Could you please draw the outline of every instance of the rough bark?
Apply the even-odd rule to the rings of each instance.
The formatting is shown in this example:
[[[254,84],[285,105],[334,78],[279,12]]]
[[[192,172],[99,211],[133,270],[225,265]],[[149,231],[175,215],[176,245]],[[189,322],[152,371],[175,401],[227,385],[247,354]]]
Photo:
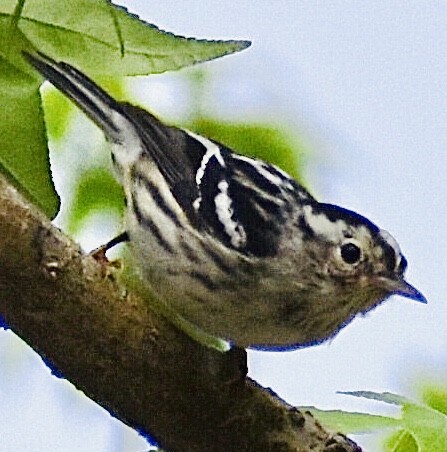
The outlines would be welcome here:
[[[149,433],[167,451],[358,451],[353,443],[341,435],[334,435],[324,429],[310,413],[300,411],[286,404],[273,393],[245,376],[245,353],[239,349],[225,354],[201,346],[152,311],[146,301],[120,287],[114,279],[104,275],[103,267],[91,257],[82,253],[76,244],[49,223],[39,211],[31,205],[0,174],[0,312],[10,327],[59,372],[92,399],[130,426]]]

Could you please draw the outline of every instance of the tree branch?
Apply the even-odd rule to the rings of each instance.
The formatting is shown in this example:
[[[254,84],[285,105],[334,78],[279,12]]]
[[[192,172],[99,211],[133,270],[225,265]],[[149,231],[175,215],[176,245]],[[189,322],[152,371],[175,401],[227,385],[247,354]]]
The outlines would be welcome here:
[[[75,243],[54,227],[0,175],[0,312],[10,327],[79,389],[127,424],[150,433],[168,451],[349,451],[358,450],[352,442],[341,435],[331,435],[311,415],[287,405],[271,392],[245,376],[245,354],[237,349],[225,354],[202,346],[151,311],[146,301],[120,287],[113,278],[104,277],[101,265],[89,256],[83,254]]]

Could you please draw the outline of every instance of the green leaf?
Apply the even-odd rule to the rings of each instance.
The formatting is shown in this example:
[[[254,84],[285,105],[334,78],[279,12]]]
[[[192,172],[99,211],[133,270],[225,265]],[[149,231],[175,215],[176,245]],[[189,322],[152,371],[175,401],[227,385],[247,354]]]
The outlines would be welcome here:
[[[93,213],[106,209],[109,211],[113,211],[122,217],[124,209],[124,194],[121,186],[109,171],[103,168],[93,168],[82,173],[76,187],[74,197],[70,207],[70,214],[67,220],[67,228],[70,233],[74,234],[78,232],[86,218]]]
[[[117,76],[159,73],[169,70],[175,70],[197,63],[209,60],[245,49],[251,44],[247,41],[230,40],[226,41],[200,40],[178,36],[161,30],[154,25],[142,21],[137,15],[128,13],[125,8],[113,5],[106,0],[74,0],[70,1],[50,0],[27,0],[16,21],[19,28],[35,48],[55,58],[76,64],[88,73],[104,74]],[[17,0],[3,0],[0,6],[0,21],[11,21],[17,4]]]
[[[348,395],[356,397],[369,399],[383,402],[389,404],[398,405],[402,405],[409,402],[409,400],[402,396],[387,392],[378,393],[371,391],[339,391],[338,394]]]
[[[385,442],[384,447],[385,450],[391,452],[418,452],[418,447],[413,436],[406,430],[401,429],[397,432],[392,434]]]
[[[62,139],[67,130],[70,121],[76,110],[76,106],[57,90],[52,87],[41,92],[45,115],[45,121],[48,137],[54,140],[58,140]]]
[[[302,174],[300,170],[303,162],[304,148],[296,139],[286,132],[268,125],[260,124],[246,124],[225,122],[209,118],[200,118],[193,121],[188,127],[198,133],[214,139],[243,154],[268,161],[276,165],[294,177],[299,181],[302,181]]]
[[[37,82],[24,73],[19,71],[9,62],[0,56],[0,138],[0,170],[7,175],[13,184],[18,188],[33,202],[38,205],[48,217],[53,218],[59,209],[59,200],[52,181],[46,141],[45,130]]]
[[[417,444],[419,452],[445,452],[447,449],[447,420],[446,416],[437,411],[425,406],[410,403],[403,406],[402,419],[407,429],[413,436]]]
[[[411,435],[417,447],[415,450],[419,452],[445,452],[447,449],[447,418],[442,412],[425,405],[421,405],[413,402],[408,399],[398,395],[390,393],[377,393],[369,391],[357,391],[355,392],[341,392],[344,394],[381,401],[387,403],[394,404],[402,406],[402,416],[400,422],[404,428],[403,430]],[[399,442],[392,443],[395,448],[390,450],[407,450],[406,448],[398,449],[398,447],[402,447]],[[406,446],[410,439],[405,437],[399,440]]]
[[[365,413],[351,412],[347,412],[339,410],[322,410],[312,407],[301,407],[300,410],[308,410],[323,424],[327,427],[333,430],[348,433],[366,433],[389,428],[397,428],[402,426],[401,420],[385,416],[375,415]]]
[[[426,385],[422,390],[422,399],[424,403],[433,409],[436,410],[445,415],[447,415],[447,393],[444,387],[438,387],[434,385]]]
[[[0,126],[0,169],[20,189],[50,217],[54,217],[59,207],[59,201],[52,182],[43,119],[38,90],[41,79],[22,58],[21,51],[37,49],[58,59],[73,63],[88,73],[111,77],[116,76],[158,73],[179,68],[242,50],[251,44],[246,41],[211,41],[180,37],[164,32],[105,0],[75,0],[71,1],[49,0],[1,0],[0,7],[0,102],[1,107]],[[49,133],[55,138],[59,138],[65,129],[69,116],[69,110],[60,97],[50,95],[48,102],[54,109],[47,117],[58,117]]]

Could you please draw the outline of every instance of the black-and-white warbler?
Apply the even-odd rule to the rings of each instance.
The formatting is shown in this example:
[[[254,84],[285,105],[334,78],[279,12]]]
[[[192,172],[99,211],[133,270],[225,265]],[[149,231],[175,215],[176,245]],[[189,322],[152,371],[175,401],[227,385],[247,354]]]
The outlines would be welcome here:
[[[209,333],[229,340],[241,346],[273,347],[314,344],[331,337],[358,314],[368,312],[393,293],[424,302],[423,295],[403,279],[407,263],[397,243],[391,235],[356,213],[334,205],[320,203],[283,171],[262,161],[239,155],[221,144],[186,130],[166,125],[141,108],[116,101],[84,74],[67,63],[57,62],[41,54],[34,56],[27,54],[27,58],[36,69],[71,99],[102,129],[111,145],[111,155],[118,177],[124,188],[127,204],[125,225],[127,236],[143,277],[160,297],[186,319]]]

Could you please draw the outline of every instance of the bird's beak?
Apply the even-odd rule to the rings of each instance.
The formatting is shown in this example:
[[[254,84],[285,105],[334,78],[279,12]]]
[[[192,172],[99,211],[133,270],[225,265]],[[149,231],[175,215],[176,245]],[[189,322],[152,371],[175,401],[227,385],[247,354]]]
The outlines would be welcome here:
[[[394,279],[394,278],[379,276],[373,279],[373,284],[377,287],[385,290],[391,294],[399,295],[426,304],[427,300],[422,293],[403,279],[399,278]]]

